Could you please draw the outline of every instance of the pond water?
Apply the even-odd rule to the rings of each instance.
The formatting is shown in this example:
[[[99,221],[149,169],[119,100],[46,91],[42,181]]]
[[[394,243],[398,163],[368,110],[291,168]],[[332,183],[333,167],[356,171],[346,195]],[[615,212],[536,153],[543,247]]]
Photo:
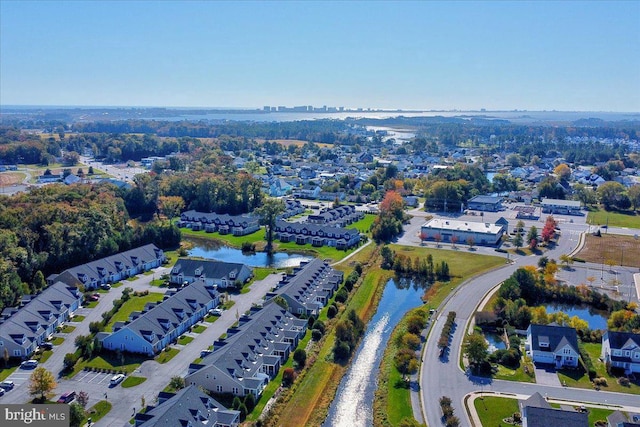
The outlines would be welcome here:
[[[188,251],[189,256],[198,257],[226,262],[237,263],[242,263],[252,267],[271,267],[278,268],[295,267],[299,266],[301,262],[310,260],[313,258],[305,255],[290,253],[277,253],[270,255],[264,252],[248,253],[244,253],[239,249],[229,247],[207,240],[201,240],[185,239],[194,244],[193,248]]]
[[[487,171],[486,176],[490,183],[493,183],[493,179],[496,174],[496,172],[488,172]]]
[[[490,333],[486,332],[488,333],[484,333],[485,340],[488,342],[489,346],[488,350],[491,354],[498,350],[506,349],[506,344],[500,335],[495,333]]]
[[[607,318],[604,313],[599,312],[588,307],[567,305],[548,304],[544,306],[548,314],[555,313],[561,311],[568,315],[570,317],[577,316],[587,322],[590,329],[594,329],[607,330]]]
[[[386,285],[376,313],[369,323],[363,339],[353,359],[352,364],[347,373],[342,380],[323,426],[328,427],[363,427],[373,425],[372,407],[377,383],[378,370],[384,350],[393,329],[407,311],[422,304],[421,297],[424,292],[424,288],[412,282],[403,282],[390,280]]]

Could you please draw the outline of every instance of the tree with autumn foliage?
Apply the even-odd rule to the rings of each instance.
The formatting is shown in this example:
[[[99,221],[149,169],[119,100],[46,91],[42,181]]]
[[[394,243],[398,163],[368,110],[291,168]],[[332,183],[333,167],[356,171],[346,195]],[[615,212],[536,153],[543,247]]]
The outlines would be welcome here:
[[[541,237],[543,241],[547,243],[555,237],[555,229],[557,225],[557,223],[551,215],[547,217],[545,224],[541,233]]]
[[[554,168],[554,174],[556,174],[560,180],[567,181],[571,174],[571,170],[569,166],[564,163],[560,164]]]
[[[402,225],[405,220],[404,207],[404,202],[401,196],[397,191],[389,190],[385,195],[379,206],[379,214],[372,226],[372,237],[378,242],[388,242],[398,235],[402,232]]]

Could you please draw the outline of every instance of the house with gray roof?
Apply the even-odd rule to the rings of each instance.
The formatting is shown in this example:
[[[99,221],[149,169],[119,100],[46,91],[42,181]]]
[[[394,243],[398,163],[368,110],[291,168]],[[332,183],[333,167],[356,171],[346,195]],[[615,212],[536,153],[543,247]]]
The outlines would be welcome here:
[[[191,283],[197,280],[201,280],[209,285],[213,285],[224,289],[234,287],[237,281],[243,284],[253,278],[253,270],[244,264],[238,263],[231,263],[212,260],[181,258],[175,264],[170,273],[170,283],[177,285],[181,285],[186,282]]]
[[[570,411],[559,409],[555,409],[537,392],[525,400],[519,401],[520,410],[522,418],[522,427],[544,427],[559,426],[588,427],[588,415],[586,412]]]
[[[301,263],[300,266],[294,269],[293,273],[282,278],[274,291],[267,294],[266,298],[272,298],[276,296],[281,296],[287,302],[289,311],[294,314],[307,316],[318,315],[320,310],[325,306],[343,281],[343,272],[331,268],[327,262],[318,259],[314,259],[310,261]]]
[[[236,427],[240,424],[240,412],[236,410],[229,410],[220,403],[203,392],[195,386],[191,385],[175,393],[160,392],[158,396],[158,404],[154,406],[148,406],[144,413],[139,412],[134,416],[135,427],[183,426]]]
[[[268,301],[261,307],[253,307],[249,313],[239,317],[238,326],[228,330],[226,338],[214,342],[212,352],[204,357],[200,363],[190,365],[185,381],[186,384],[199,386],[216,394],[229,393],[238,396],[253,394],[256,398],[260,396],[265,387],[277,374],[282,365],[296,347],[306,332],[307,323],[306,319],[299,319],[273,301]]]
[[[43,343],[55,332],[56,328],[68,320],[81,305],[84,296],[77,287],[58,281],[43,290],[39,295],[23,297],[20,307],[5,308],[0,316],[0,354],[4,354],[4,348],[8,351],[9,357],[27,358]]]
[[[310,244],[317,247],[326,246],[335,247],[339,249],[348,249],[357,245],[360,240],[360,233],[355,229],[351,229],[315,224],[293,223],[280,220],[276,222],[276,226],[274,230],[275,238],[283,242],[295,242],[298,244]]]
[[[363,218],[364,217],[364,213],[360,211],[356,211],[355,205],[345,205],[321,210],[318,214],[309,215],[306,223],[331,225],[339,227],[344,227],[353,223]]]
[[[200,212],[193,210],[182,212],[178,226],[189,228],[195,231],[199,231],[204,230],[211,233],[216,232],[223,234],[231,234],[235,236],[242,236],[254,233],[260,229],[259,220],[258,216],[246,215],[232,215]]]
[[[160,303],[148,303],[142,312],[133,312],[127,322],[116,322],[113,327],[113,332],[99,334],[98,338],[102,343],[103,349],[115,351],[119,350],[152,356],[160,352],[192,326],[204,318],[209,310],[215,308],[219,303],[219,294],[215,285],[210,285],[201,280],[195,282],[176,291],[168,292]]]
[[[602,337],[602,343],[601,358],[605,363],[609,362],[612,367],[624,369],[625,375],[636,373],[640,373],[640,334],[628,332],[605,331]]]
[[[527,330],[527,336],[525,346],[525,350],[531,357],[534,363],[548,364],[553,365],[557,368],[570,367],[577,367],[579,356],[577,334],[575,329],[554,324],[545,325],[531,324]]]
[[[143,246],[100,259],[68,269],[59,275],[54,274],[47,277],[47,283],[52,284],[57,281],[59,276],[63,274],[71,275],[81,283],[86,290],[97,289],[101,284],[113,283],[136,275],[150,270],[161,265],[166,259],[164,252],[153,244],[148,244]]]
[[[468,209],[473,210],[492,212],[496,212],[502,210],[502,197],[496,196],[483,195],[479,195],[474,197],[468,201]]]

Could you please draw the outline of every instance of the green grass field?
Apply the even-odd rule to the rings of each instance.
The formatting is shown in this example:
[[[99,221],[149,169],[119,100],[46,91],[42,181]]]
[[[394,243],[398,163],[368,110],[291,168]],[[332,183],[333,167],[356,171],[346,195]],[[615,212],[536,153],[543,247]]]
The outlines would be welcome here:
[[[503,422],[504,419],[512,416],[515,412],[519,412],[518,403],[517,399],[512,399],[488,396],[484,397],[476,398],[474,402],[474,406],[477,412],[483,427],[496,427],[500,425],[509,425]]]
[[[122,383],[122,387],[125,388],[129,388],[134,387],[141,384],[147,380],[147,378],[143,377],[131,376],[127,376],[127,377]]]
[[[105,328],[105,331],[111,331],[114,324],[119,321],[125,322],[133,311],[142,311],[147,303],[152,302],[157,302],[162,301],[164,294],[160,293],[149,293],[148,295],[142,296],[131,296],[131,298],[123,304],[121,308],[115,314]]]
[[[160,353],[155,359],[158,363],[163,364],[168,362],[179,353],[179,350],[171,347],[169,347]]]
[[[92,423],[95,423],[105,416],[112,408],[112,404],[105,400],[103,400],[98,402],[93,406],[86,411],[87,417],[92,419]],[[84,426],[84,422],[80,424]]]
[[[194,339],[194,338],[189,336],[183,335],[184,336],[180,336],[177,342],[178,344],[182,345],[186,345],[193,341]]]
[[[595,225],[607,225],[614,227],[620,227],[640,229],[640,215],[638,212],[630,211],[622,211],[624,212],[613,211],[609,212],[594,208],[589,208],[587,219],[588,224]]]
[[[192,328],[192,332],[200,334],[200,333],[204,332],[205,329],[206,331],[206,327],[202,325],[198,325]]]

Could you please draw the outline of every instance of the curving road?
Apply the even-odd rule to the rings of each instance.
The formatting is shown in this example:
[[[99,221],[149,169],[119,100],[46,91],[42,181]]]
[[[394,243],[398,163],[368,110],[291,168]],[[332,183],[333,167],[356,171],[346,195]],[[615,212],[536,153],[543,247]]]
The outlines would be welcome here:
[[[414,408],[430,426],[442,425],[440,405],[438,401],[441,396],[451,397],[455,413],[461,420],[463,425],[472,425],[464,405],[465,396],[473,392],[490,392],[512,394],[529,395],[537,391],[552,398],[602,404],[616,404],[640,411],[640,403],[637,395],[615,393],[591,390],[567,388],[489,379],[470,376],[459,367],[462,340],[465,333],[464,329],[480,302],[489,291],[512,274],[517,268],[529,265],[537,265],[538,256],[519,257],[502,267],[465,282],[441,305],[424,348],[419,381],[421,410]],[[550,258],[558,259],[560,255],[570,253],[578,246],[580,233],[588,231],[588,225],[582,224],[564,223],[562,227],[562,235],[557,246],[544,254]],[[455,311],[457,315],[448,359],[441,361],[437,344],[439,334],[446,320],[446,314],[450,311]],[[610,230],[611,233],[633,234],[633,230]]]

